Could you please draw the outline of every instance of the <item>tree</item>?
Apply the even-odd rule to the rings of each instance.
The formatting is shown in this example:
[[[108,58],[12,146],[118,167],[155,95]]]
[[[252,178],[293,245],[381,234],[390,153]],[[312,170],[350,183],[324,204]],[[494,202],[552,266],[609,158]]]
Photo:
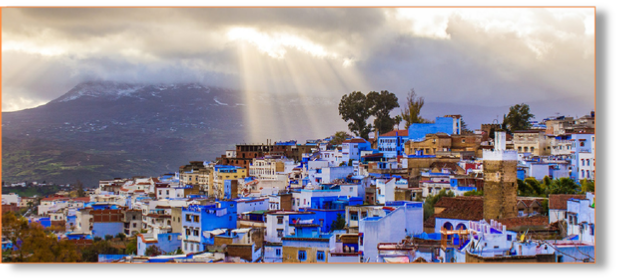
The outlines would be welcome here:
[[[541,183],[537,181],[534,177],[529,177],[530,178],[526,178],[524,181],[528,186],[530,190],[531,190],[533,195],[531,196],[546,196],[545,192],[544,191],[542,188]]]
[[[105,236],[105,240],[107,241],[111,241],[109,240],[113,239],[113,235],[108,234],[106,235]]]
[[[134,238],[130,239],[128,244],[126,245],[125,250],[125,254],[129,254],[132,255],[137,254],[137,238]]]
[[[428,220],[427,219],[434,214],[434,205],[443,197],[453,197],[456,195],[451,191],[447,191],[443,189],[436,195],[435,196],[430,194],[425,200],[425,202],[423,206],[424,210],[424,220]]]
[[[126,237],[127,236],[123,233],[121,232],[117,234],[116,237],[117,238],[121,240],[122,241],[124,241]]]
[[[511,131],[524,130],[530,128],[530,119],[534,118],[534,114],[531,114],[529,106],[523,103],[522,104],[518,104],[510,107],[508,115],[504,119],[503,123],[507,127],[502,127]]]
[[[372,115],[369,105],[367,101],[367,97],[361,92],[355,91],[351,93],[343,96],[339,104],[339,113],[345,122],[351,121],[348,125],[349,130],[357,136],[368,139],[368,134],[372,129],[372,125],[367,123],[368,118]]]
[[[405,121],[405,129],[407,129],[414,123],[428,123],[428,121],[420,116],[420,112],[424,104],[424,98],[416,95],[415,90],[411,89],[407,97],[406,103],[401,107],[403,108],[400,115],[403,121]]]
[[[395,108],[399,107],[397,95],[386,90],[384,90],[379,93],[374,91],[367,93],[367,100],[370,111],[373,116],[375,116],[374,124],[375,130],[382,134],[393,130],[394,126],[396,122],[395,118],[390,116],[390,112]]]
[[[474,191],[470,191],[464,192],[464,196],[484,196],[483,191],[473,190]]]
[[[594,181],[590,181],[590,180],[585,179],[580,181],[581,187],[581,193],[584,194],[587,192],[594,192],[595,190],[595,186]]]
[[[81,256],[77,252],[74,244],[67,240],[60,240],[54,235],[47,232],[40,224],[36,223],[29,224],[26,219],[17,217],[13,212],[8,212],[2,215],[2,230],[3,236],[10,240],[13,244],[14,250],[10,255],[4,256],[3,260],[11,262],[77,262],[81,260]]]
[[[400,123],[404,120],[403,119],[401,115],[398,115],[393,118],[394,120],[398,130],[399,130]]]
[[[472,134],[473,132],[473,131],[468,129],[468,127],[463,118],[461,120],[461,134]]]
[[[77,192],[77,196],[80,197],[85,197],[86,195],[86,194],[83,187],[83,183],[79,180],[77,180],[76,184]]]
[[[339,213],[338,212],[336,220],[333,221],[331,225],[331,231],[337,230],[341,230],[345,228],[346,224],[345,218]]]
[[[339,145],[349,137],[351,136],[346,132],[344,131],[339,131],[335,133],[329,143],[333,145]]]
[[[82,257],[83,261],[88,262],[98,262],[98,256],[101,254],[120,254],[121,250],[112,246],[110,242],[106,240],[102,240],[98,239],[100,240],[94,241],[92,245],[87,247],[82,250]]]
[[[580,192],[578,185],[571,179],[569,178],[560,178],[558,179],[552,180],[551,184],[549,186],[549,193],[552,194],[576,194]]]
[[[158,256],[163,254],[162,250],[157,246],[155,245],[151,245],[147,247],[145,253],[146,256]]]

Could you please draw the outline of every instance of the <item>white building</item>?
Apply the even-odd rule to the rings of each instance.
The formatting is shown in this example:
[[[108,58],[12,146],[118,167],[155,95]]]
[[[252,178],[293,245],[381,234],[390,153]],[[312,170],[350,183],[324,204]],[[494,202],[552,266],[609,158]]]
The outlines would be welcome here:
[[[378,259],[378,252],[377,247],[378,243],[394,243],[399,242],[404,239],[407,235],[419,234],[423,232],[423,202],[417,202],[399,201],[385,206],[398,207],[394,210],[383,217],[367,217],[359,221],[359,232],[363,234],[363,241],[359,250],[364,252],[365,262],[376,262]]]
[[[578,199],[572,198],[567,201],[567,235],[578,235],[579,239],[578,240],[585,243],[594,244],[595,242],[595,195],[592,193],[586,193],[586,199]]]

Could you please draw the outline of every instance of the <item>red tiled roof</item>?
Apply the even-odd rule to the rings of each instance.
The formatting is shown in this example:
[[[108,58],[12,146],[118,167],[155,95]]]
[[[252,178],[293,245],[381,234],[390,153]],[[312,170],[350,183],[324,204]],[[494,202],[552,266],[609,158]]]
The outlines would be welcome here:
[[[342,142],[343,143],[368,143],[365,139],[361,138],[352,138],[354,139],[349,139]]]
[[[408,130],[393,130],[391,131],[390,131],[381,135],[378,136],[380,137],[385,137],[402,136],[408,136]]]
[[[78,197],[76,198],[71,199],[74,201],[79,201],[88,202],[90,201],[90,197]]]
[[[532,217],[521,217],[505,219],[501,219],[497,220],[500,224],[501,223],[507,227],[507,229],[523,226],[549,226],[549,218],[546,216],[534,216]]]
[[[66,200],[70,199],[68,197],[60,196],[58,197],[52,197],[44,198],[40,201],[51,201],[62,200]]]
[[[581,199],[585,199],[586,197],[585,195],[563,194],[550,194],[549,197],[549,209],[557,209],[566,210],[567,208],[567,201],[572,198]]]
[[[458,196],[460,197],[442,197],[433,207],[439,207],[446,208],[440,213],[435,215],[436,217],[441,218],[453,219],[478,221],[483,219],[483,197],[478,196],[474,196],[464,197]]]

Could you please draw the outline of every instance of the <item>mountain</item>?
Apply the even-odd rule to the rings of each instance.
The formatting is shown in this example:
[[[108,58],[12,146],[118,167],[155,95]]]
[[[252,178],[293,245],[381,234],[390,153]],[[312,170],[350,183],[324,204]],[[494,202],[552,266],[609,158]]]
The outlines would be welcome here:
[[[3,181],[11,182],[28,181],[44,181],[58,183],[73,183],[78,179],[89,185],[95,185],[102,179],[137,175],[152,176],[175,171],[190,160],[214,160],[244,138],[245,132],[243,128],[244,112],[242,93],[227,89],[207,87],[197,84],[172,84],[150,85],[109,82],[86,82],[78,85],[62,96],[42,106],[15,112],[7,112],[2,114],[2,167]]]

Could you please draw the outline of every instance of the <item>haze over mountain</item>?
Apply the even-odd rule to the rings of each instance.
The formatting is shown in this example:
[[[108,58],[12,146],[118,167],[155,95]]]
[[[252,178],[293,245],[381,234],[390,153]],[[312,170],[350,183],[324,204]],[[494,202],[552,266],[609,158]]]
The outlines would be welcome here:
[[[339,117],[337,106],[340,98],[302,98],[291,96],[276,96],[254,92],[250,93],[192,83],[172,84],[137,84],[114,82],[86,82],[79,84],[65,94],[42,106],[14,112],[3,112],[2,119],[3,155],[3,181],[11,182],[32,181],[43,181],[59,183],[73,183],[78,180],[94,186],[101,179],[140,175],[151,176],[177,171],[178,167],[192,160],[212,161],[238,143],[265,143],[268,138],[274,141],[295,139],[302,143],[308,139],[324,138],[340,130],[347,130],[347,124]],[[465,106],[458,104],[428,102],[422,110],[422,115],[430,119],[447,114],[462,114],[471,129],[478,128],[481,123],[490,123],[507,112],[509,107]],[[398,107],[391,114],[400,113]],[[533,113],[537,107],[531,103]],[[404,100],[400,97],[399,103],[403,104]]]

